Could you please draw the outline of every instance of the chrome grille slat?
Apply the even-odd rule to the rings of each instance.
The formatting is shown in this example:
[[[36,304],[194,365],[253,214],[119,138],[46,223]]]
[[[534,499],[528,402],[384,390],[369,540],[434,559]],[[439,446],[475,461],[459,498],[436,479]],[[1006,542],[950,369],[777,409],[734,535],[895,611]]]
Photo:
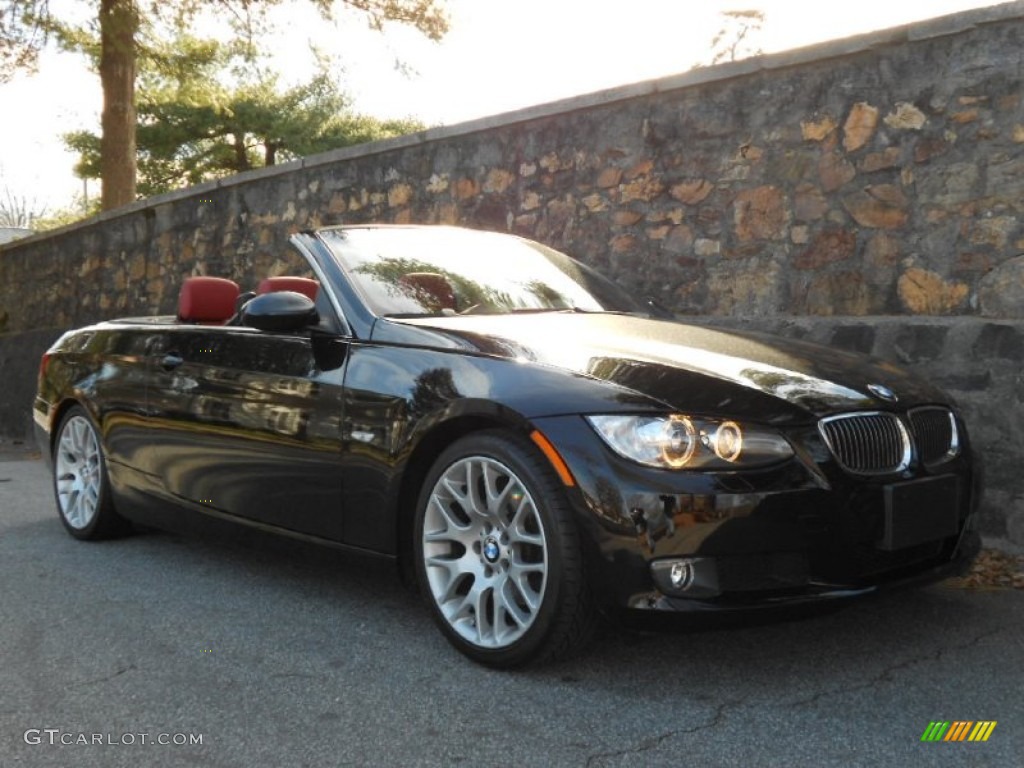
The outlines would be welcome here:
[[[910,435],[897,414],[882,412],[864,412],[835,416],[820,420],[819,429],[832,454],[843,468],[855,474],[887,474],[901,471],[909,465],[912,456]]]
[[[918,455],[925,465],[935,465],[951,459],[959,454],[959,438],[954,415],[949,409],[936,406],[928,406],[912,409],[908,414],[909,421]]]

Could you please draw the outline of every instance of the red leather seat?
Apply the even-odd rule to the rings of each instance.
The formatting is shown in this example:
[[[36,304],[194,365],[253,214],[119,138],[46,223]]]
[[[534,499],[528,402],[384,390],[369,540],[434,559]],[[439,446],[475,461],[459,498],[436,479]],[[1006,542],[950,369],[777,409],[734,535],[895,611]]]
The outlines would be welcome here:
[[[318,281],[309,278],[290,276],[277,276],[265,278],[260,282],[257,288],[257,294],[262,294],[280,291],[291,291],[300,293],[307,296],[311,301],[316,301],[319,287]]]
[[[178,305],[178,319],[183,322],[210,324],[224,323],[235,314],[235,303],[240,291],[238,284],[231,280],[217,277],[198,276],[185,279],[181,288]]]

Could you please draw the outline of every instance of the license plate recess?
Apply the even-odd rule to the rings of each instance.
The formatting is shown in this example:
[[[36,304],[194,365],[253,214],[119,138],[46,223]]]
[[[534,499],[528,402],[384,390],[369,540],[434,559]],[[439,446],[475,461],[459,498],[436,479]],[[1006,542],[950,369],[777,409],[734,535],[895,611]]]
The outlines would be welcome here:
[[[880,549],[893,551],[956,535],[959,529],[958,511],[959,507],[959,479],[953,475],[885,486],[884,490],[885,502],[885,530],[879,545]]]

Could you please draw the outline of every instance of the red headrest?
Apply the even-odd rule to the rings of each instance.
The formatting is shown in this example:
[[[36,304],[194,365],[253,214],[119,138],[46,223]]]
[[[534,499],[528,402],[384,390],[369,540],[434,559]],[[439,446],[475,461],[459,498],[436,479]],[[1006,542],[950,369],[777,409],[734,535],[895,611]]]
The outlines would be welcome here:
[[[186,322],[209,323],[225,322],[235,314],[235,303],[240,291],[239,286],[232,280],[215,277],[200,276],[187,278],[183,283],[179,297],[178,314],[179,319]]]
[[[318,281],[309,278],[289,276],[277,276],[263,279],[258,286],[257,293],[262,294],[280,291],[291,291],[300,293],[315,301],[318,293],[319,285]]]

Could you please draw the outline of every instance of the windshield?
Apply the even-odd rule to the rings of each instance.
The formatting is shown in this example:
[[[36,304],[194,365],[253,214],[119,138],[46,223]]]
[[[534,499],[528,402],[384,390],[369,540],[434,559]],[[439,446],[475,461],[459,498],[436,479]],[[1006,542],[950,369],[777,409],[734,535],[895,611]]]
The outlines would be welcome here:
[[[346,228],[321,230],[318,234],[334,254],[370,309],[379,316],[451,315],[477,313],[496,314],[530,311],[606,311],[647,313],[648,309],[598,273],[565,255],[537,243],[513,236],[449,227],[415,227]]]

